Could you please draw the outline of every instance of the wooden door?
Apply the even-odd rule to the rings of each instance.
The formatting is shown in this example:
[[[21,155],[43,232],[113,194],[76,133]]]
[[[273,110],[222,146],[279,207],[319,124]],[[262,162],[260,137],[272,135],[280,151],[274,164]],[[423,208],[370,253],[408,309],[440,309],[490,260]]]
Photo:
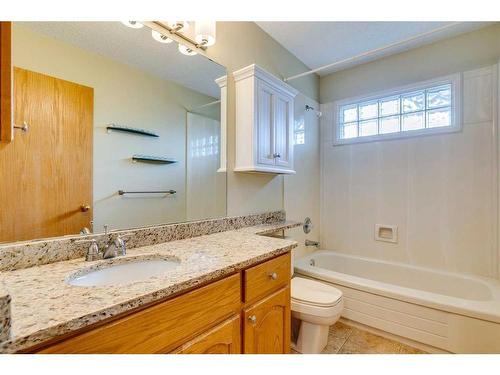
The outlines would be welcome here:
[[[241,354],[240,319],[238,315],[220,324],[211,330],[204,334],[187,343],[175,351],[176,354]]]
[[[258,118],[257,139],[257,153],[258,157],[257,160],[259,164],[266,165],[274,165],[275,161],[273,154],[274,154],[274,129],[273,122],[274,93],[273,89],[258,79],[257,88],[257,114]]]
[[[293,132],[293,125],[291,119],[293,118],[292,107],[292,99],[282,94],[278,94],[275,96],[274,111],[275,141],[275,155],[276,165],[281,167],[288,168],[292,168]]]
[[[0,22],[0,142],[10,142],[12,138],[12,79],[11,56],[11,22],[4,22]]]
[[[286,287],[264,299],[244,311],[244,353],[251,354],[284,354],[289,353],[290,347],[291,314],[290,309],[290,288]]]
[[[92,208],[83,213],[81,205],[92,205],[92,163],[93,89],[49,76],[14,67],[14,120],[16,124],[28,123],[30,129],[26,132],[16,131],[14,139],[11,143],[0,144],[0,242],[24,240],[78,233],[84,227],[89,227],[92,219]]]

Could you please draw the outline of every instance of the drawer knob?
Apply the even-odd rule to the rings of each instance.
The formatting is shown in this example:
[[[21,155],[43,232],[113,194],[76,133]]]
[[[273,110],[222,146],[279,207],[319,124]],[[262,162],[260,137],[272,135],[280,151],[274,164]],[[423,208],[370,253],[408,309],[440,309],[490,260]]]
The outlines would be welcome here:
[[[276,280],[278,277],[278,276],[276,272],[273,272],[269,274],[269,276],[272,280]]]
[[[256,316],[254,315],[252,315],[248,317],[248,320],[253,324],[255,324],[257,320]]]

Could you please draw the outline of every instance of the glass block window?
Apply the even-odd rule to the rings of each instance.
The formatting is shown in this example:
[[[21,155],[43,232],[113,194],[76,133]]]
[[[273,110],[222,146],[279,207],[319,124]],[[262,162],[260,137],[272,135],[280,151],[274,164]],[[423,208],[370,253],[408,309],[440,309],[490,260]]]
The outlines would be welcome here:
[[[295,121],[294,134],[294,144],[296,145],[300,145],[305,144],[305,123],[303,119],[299,120],[301,121]]]
[[[336,122],[336,144],[363,142],[388,138],[397,138],[409,136],[420,135],[436,132],[454,131],[460,128],[458,112],[460,76],[456,75],[448,78],[392,90],[381,94],[368,97],[363,97],[336,102],[337,115]]]

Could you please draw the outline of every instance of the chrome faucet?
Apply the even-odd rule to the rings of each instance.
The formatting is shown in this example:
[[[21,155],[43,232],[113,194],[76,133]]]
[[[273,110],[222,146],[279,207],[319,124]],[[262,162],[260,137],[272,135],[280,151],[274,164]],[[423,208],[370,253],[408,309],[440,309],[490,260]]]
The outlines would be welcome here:
[[[103,259],[107,259],[126,255],[126,246],[125,241],[119,236],[121,235],[117,235],[116,238],[109,243],[105,246],[102,252],[103,254]]]
[[[126,255],[126,243],[120,235],[117,235],[111,242],[105,245],[103,249],[99,249],[96,239],[88,240],[79,240],[74,243],[86,243],[90,242],[90,246],[87,250],[85,257],[86,261],[93,261],[103,259],[107,259]]]
[[[320,243],[318,241],[314,241],[306,239],[305,242],[305,246],[314,246],[318,248],[320,247]]]

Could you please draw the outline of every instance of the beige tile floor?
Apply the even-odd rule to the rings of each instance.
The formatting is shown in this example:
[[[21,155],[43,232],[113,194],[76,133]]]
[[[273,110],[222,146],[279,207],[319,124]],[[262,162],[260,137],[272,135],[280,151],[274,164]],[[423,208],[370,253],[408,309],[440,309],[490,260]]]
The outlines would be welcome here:
[[[339,322],[337,322],[334,326],[330,327],[328,343],[322,354],[407,354],[424,354],[425,352],[401,343],[374,334]]]

